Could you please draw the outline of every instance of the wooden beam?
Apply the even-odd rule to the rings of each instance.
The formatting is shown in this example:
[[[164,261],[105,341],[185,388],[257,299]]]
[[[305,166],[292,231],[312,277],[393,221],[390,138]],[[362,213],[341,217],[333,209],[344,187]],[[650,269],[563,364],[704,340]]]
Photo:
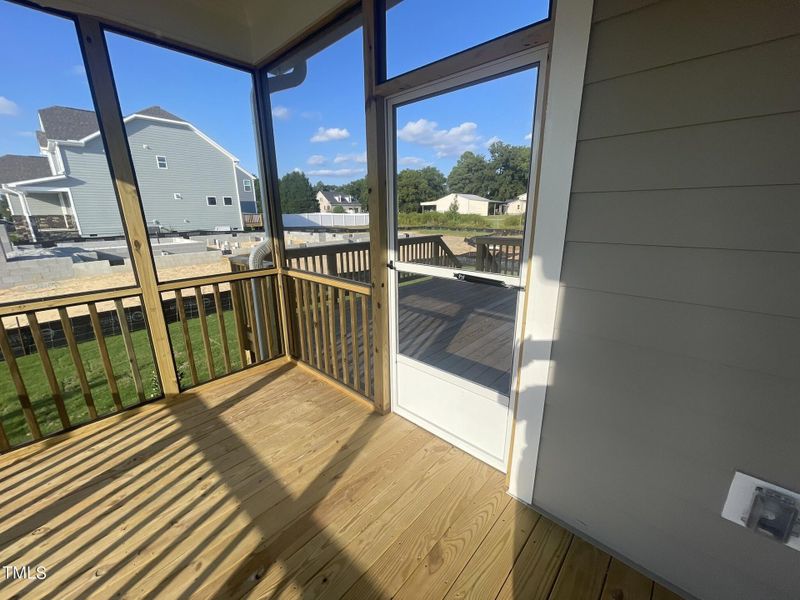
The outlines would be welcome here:
[[[83,293],[74,295],[34,300],[0,306],[0,317],[15,315],[27,312],[36,312],[70,306],[74,306],[131,297],[141,294],[141,289],[137,286],[104,291]]]
[[[172,354],[158,287],[158,281],[132,160],[127,143],[126,131],[115,86],[103,30],[97,19],[79,15],[77,22],[80,43],[102,137],[104,142],[110,170],[128,240],[134,271],[141,290],[142,301],[164,394],[169,397],[179,394],[177,374]]]
[[[390,412],[390,371],[388,294],[389,288],[388,249],[389,245],[388,214],[389,204],[387,193],[386,102],[376,89],[385,72],[385,47],[384,38],[385,0],[364,0],[363,5],[363,25],[365,104],[369,207],[370,219],[370,260],[373,345],[374,402],[377,410],[382,413]]]
[[[353,292],[367,296],[371,295],[371,290],[368,285],[340,278],[335,278],[324,275],[288,268],[283,271],[288,277],[296,279],[310,281],[335,288]]]
[[[553,35],[553,20],[547,20],[511,33],[396,77],[382,83],[376,84],[375,93],[387,97],[437,81],[443,78],[499,60],[535,47],[551,43]]]
[[[277,274],[279,271],[275,267],[263,270],[248,270],[221,274],[167,282],[158,284],[158,290],[161,292],[185,289],[195,286],[206,286],[248,279],[258,275],[268,276]]]

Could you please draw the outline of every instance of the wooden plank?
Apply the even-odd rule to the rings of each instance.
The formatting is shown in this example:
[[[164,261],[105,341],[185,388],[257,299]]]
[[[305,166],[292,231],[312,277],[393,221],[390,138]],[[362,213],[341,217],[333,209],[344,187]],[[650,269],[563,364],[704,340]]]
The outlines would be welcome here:
[[[260,345],[258,339],[258,334],[252,295],[253,288],[251,279],[242,283],[242,295],[244,300],[248,337],[250,350],[253,355],[255,362],[261,362],[262,358]]]
[[[271,358],[278,354],[278,341],[275,335],[274,325],[277,315],[273,310],[271,300],[271,291],[268,287],[268,283],[266,278],[259,278],[258,281],[260,292],[263,320],[263,325],[265,329],[265,336],[268,352],[268,357]]]
[[[266,305],[269,316],[267,325],[272,341],[273,339],[274,356],[281,354],[288,354],[288,349],[282,347],[282,341],[280,304],[282,300],[279,295],[280,291],[280,287],[277,283],[278,279],[282,279],[280,276],[276,275],[262,278],[266,298]],[[286,280],[283,290],[286,295],[287,311],[287,315],[290,314],[288,306],[290,299],[289,283]],[[293,342],[294,338],[294,332],[293,330],[287,338]],[[289,321],[284,324],[289,328]]]
[[[333,377],[338,380],[340,379],[339,370],[339,362],[337,346],[335,309],[336,301],[336,289],[327,285],[328,318],[329,330],[329,337],[331,352],[331,368]]]
[[[366,0],[362,3],[366,134],[367,158],[367,183],[370,220],[369,226],[370,242],[370,285],[372,290],[371,301],[375,355],[374,395],[368,392],[381,412],[389,412],[391,393],[389,377],[390,365],[389,333],[390,329],[389,310],[389,275],[388,262],[389,234],[387,170],[386,91],[378,92],[378,86],[385,78],[385,31],[384,22],[386,9],[385,0]],[[416,85],[420,81],[412,81]]]
[[[369,397],[373,398],[373,381],[370,375],[371,349],[370,345],[369,326],[370,322],[368,312],[366,296],[361,296],[361,315],[362,337],[363,364],[364,368],[364,394]],[[380,378],[377,373],[377,368],[373,371],[375,374],[376,383]],[[375,392],[377,395],[377,387]]]
[[[66,296],[59,296],[45,299],[8,303],[0,305],[0,317],[15,315],[26,312],[47,310],[62,307],[81,305],[91,302],[97,302],[129,297],[141,293],[141,289],[135,286],[116,289],[83,293]]]
[[[315,346],[313,342],[312,333],[313,323],[310,303],[311,301],[308,288],[311,285],[308,281],[300,280],[300,286],[302,302],[302,308],[304,315],[304,330],[307,352],[307,363],[314,364],[313,359]]]
[[[4,451],[9,450],[11,446],[3,425],[2,420],[0,420],[0,451]]]
[[[102,325],[94,302],[87,305],[94,334],[96,340],[108,387],[114,404],[117,410],[123,409],[119,390],[102,329]]]
[[[486,598],[495,598],[500,591],[514,565],[516,559],[539,519],[539,515],[521,503],[512,501],[500,517],[454,583],[445,597],[450,598],[482,600]]]
[[[548,519],[540,518],[523,548],[511,572],[497,597],[497,600],[512,600],[516,598],[524,598],[528,600],[547,600],[549,596],[569,546],[572,535],[568,532]]]
[[[179,320],[181,324],[184,342],[186,350],[193,385],[198,385],[199,381],[194,355],[190,334],[188,326],[188,322],[181,290],[175,290],[175,297]]]
[[[17,396],[25,419],[32,437],[35,440],[41,439],[42,434],[30,401],[26,387],[17,363],[5,328],[0,317],[0,351],[2,351],[4,360],[9,369],[11,379],[14,385]]]
[[[158,281],[147,226],[145,222],[131,156],[128,146],[126,130],[117,96],[103,29],[96,19],[82,15],[77,17],[78,36],[83,54],[89,83],[92,93],[114,185],[129,245],[130,254],[136,278],[141,288],[142,305],[145,312],[155,359],[165,396],[170,397],[179,393],[179,387],[160,295],[157,287]]]
[[[349,380],[350,362],[348,358],[347,339],[347,326],[345,318],[345,295],[343,289],[337,289],[338,296],[339,318],[339,336],[341,356],[341,368],[343,383],[349,386]]]
[[[610,561],[609,555],[580,538],[574,536],[557,579],[549,600],[597,600],[600,596]]]
[[[318,306],[318,291],[319,285],[312,281],[310,281],[308,290],[311,301],[311,314],[313,327],[314,347],[315,361],[314,366],[319,369],[324,370],[321,352],[320,337],[320,324]]]
[[[301,295],[301,290],[302,282],[297,279],[291,279],[292,283],[293,295],[295,302],[295,318],[294,322],[297,328],[298,335],[294,337],[299,341],[299,358],[304,361],[308,362],[308,356],[306,350],[306,339],[304,333],[305,327],[304,312],[301,304],[302,300]]]
[[[241,282],[231,282],[230,287],[231,298],[234,316],[235,329],[238,351],[242,368],[248,365],[248,357],[246,353],[246,344],[247,340],[246,329],[244,322],[244,310],[241,304]]]
[[[120,329],[122,335],[128,361],[138,398],[140,403],[145,401],[144,389],[132,339],[130,333],[128,320],[121,300],[115,300],[115,307]]]
[[[71,425],[69,417],[67,413],[59,383],[52,365],[44,339],[35,312],[29,312],[24,314],[28,322],[29,328],[35,344],[41,365],[51,391],[52,399],[56,407],[61,424],[64,429],[68,429]]]
[[[360,372],[360,364],[358,350],[358,336],[357,319],[356,296],[355,292],[349,292],[350,329],[350,336],[352,357],[354,386],[356,390],[361,390],[360,381],[361,377]]]
[[[62,328],[67,344],[78,378],[81,389],[90,419],[93,420],[97,418],[97,413],[93,398],[86,374],[82,358],[80,354],[74,333],[71,321],[66,308],[62,307],[58,309]]]
[[[159,292],[172,291],[186,288],[194,285],[205,286],[226,283],[237,281],[244,281],[252,278],[255,276],[272,276],[279,273],[278,268],[268,268],[266,269],[248,270],[201,277],[194,277],[189,280],[180,280],[161,283],[158,286]]]
[[[612,559],[601,596],[601,600],[650,600],[653,589],[653,582],[641,574],[616,559]]]
[[[215,283],[213,286],[213,293],[221,342],[223,353],[223,357],[225,369],[225,373],[228,374],[232,372],[232,367],[229,346],[226,332],[225,319],[221,297],[219,289],[219,285]]]
[[[328,304],[326,291],[329,287],[326,285],[318,285],[320,319],[322,343],[322,352],[324,363],[324,370],[329,374],[333,375],[331,364],[332,361],[329,334]]]
[[[208,327],[203,294],[200,286],[194,286],[194,292],[198,314],[198,318],[201,330],[201,334],[209,377],[211,379],[215,378],[216,374]]]
[[[337,277],[330,277],[323,275],[291,269],[286,269],[285,272],[289,277],[331,286],[348,291],[354,291],[360,294],[366,295],[370,295],[371,291],[369,286],[358,282]]]

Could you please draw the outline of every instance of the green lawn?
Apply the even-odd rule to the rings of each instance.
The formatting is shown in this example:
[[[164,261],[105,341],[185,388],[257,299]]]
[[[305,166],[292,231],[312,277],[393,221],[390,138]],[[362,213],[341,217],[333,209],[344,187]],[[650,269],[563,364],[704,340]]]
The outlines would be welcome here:
[[[60,430],[61,426],[38,355],[34,354],[18,357],[17,361],[42,432],[46,435]],[[88,421],[89,417],[77,375],[67,347],[50,349],[48,353],[60,385],[70,420],[74,425]],[[0,363],[0,418],[12,445],[31,440],[6,363]],[[111,413],[114,409],[96,342],[92,340],[78,343],[79,350],[99,416]],[[121,334],[105,338],[123,405],[131,406],[139,402]],[[145,329],[131,333],[146,399],[158,398],[161,394],[148,335]],[[180,323],[169,324],[169,331],[182,388],[192,386],[187,355]],[[188,321],[192,346],[200,382],[210,379],[204,352],[199,319],[195,318]],[[218,322],[216,314],[208,314],[208,326],[216,375],[222,375],[224,368],[223,354]],[[232,311],[223,311],[233,370],[241,368]]]

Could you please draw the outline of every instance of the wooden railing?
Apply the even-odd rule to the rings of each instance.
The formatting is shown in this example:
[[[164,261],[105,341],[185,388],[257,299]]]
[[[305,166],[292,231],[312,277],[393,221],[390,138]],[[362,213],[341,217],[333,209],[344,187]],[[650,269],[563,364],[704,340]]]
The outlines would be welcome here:
[[[141,297],[122,290],[114,292],[103,292],[60,300],[37,301],[15,307],[0,307],[0,349],[6,372],[0,372],[0,406],[3,416],[0,426],[0,450],[6,450],[59,432],[162,396],[160,380],[154,364],[149,335],[142,316]]]
[[[475,238],[476,248],[476,269],[480,271],[514,275],[518,274],[521,266],[522,248],[522,238],[512,237],[495,237],[487,236]]]
[[[186,389],[239,370],[251,365],[271,360],[282,354],[276,274],[254,275],[243,272],[236,275],[218,276],[195,282],[189,288],[183,283],[160,285],[162,302],[170,336],[180,387]]]
[[[290,271],[287,275],[288,310],[292,327],[292,356],[325,374],[369,399],[373,398],[373,373],[371,361],[372,335],[369,298],[371,291],[369,286],[298,271]]]
[[[369,241],[362,242],[331,244],[286,249],[288,266],[293,269],[338,277],[365,283],[370,283],[370,269]],[[459,260],[444,242],[441,235],[426,235],[398,239],[399,260],[409,262],[453,267],[457,268],[461,266]]]

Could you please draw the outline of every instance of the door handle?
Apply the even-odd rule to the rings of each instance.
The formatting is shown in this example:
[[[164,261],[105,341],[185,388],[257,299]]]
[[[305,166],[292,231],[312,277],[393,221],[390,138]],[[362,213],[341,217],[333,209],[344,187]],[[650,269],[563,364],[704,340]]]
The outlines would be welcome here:
[[[454,276],[458,280],[470,283],[474,283],[496,287],[499,287],[507,289],[511,289],[520,291],[524,289],[523,287],[509,284],[500,280],[463,273],[455,273]]]

